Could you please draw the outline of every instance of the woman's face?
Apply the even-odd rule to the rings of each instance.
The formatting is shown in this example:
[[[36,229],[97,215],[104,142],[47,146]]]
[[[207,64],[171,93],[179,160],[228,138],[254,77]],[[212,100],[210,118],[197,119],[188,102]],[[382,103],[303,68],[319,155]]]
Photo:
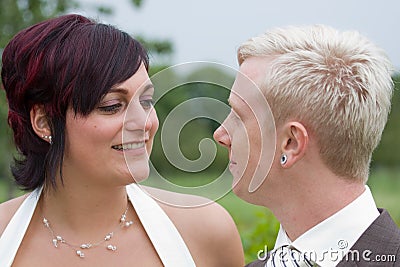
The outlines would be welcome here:
[[[158,127],[158,119],[152,104],[154,89],[143,63],[136,73],[127,80],[113,87],[104,97],[95,109],[86,117],[75,115],[72,109],[67,110],[66,125],[66,143],[63,167],[63,174],[70,179],[74,177],[80,177],[80,182],[93,180],[98,184],[102,182],[109,186],[110,181],[118,185],[123,185],[140,181],[148,177],[149,173],[148,159],[152,148],[153,139]]]

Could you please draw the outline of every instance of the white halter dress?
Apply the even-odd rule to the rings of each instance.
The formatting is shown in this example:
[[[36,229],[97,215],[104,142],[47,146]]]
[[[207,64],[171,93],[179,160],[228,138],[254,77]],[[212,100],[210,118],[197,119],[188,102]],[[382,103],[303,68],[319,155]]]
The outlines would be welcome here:
[[[188,267],[195,266],[193,259],[184,241],[174,225],[158,204],[135,184],[126,186],[128,196],[143,226],[162,262],[164,266],[168,267],[172,266],[177,267]],[[0,267],[6,267],[11,266],[31,220],[42,190],[41,188],[33,191],[23,202],[11,220],[0,238]]]

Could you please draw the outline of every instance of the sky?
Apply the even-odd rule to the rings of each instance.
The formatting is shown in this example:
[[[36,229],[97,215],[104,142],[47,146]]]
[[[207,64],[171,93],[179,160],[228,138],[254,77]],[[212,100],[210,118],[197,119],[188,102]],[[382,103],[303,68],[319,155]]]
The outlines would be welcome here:
[[[135,9],[129,0],[78,0],[83,8],[76,12],[96,18],[103,22],[112,24],[125,31],[134,35],[140,34],[151,39],[156,38],[165,38],[173,42],[174,48],[174,53],[171,59],[173,64],[195,61],[211,61],[237,68],[236,51],[239,45],[251,37],[260,34],[273,27],[291,25],[325,24],[341,30],[357,30],[385,50],[396,69],[400,70],[400,0],[329,0],[283,0],[279,1],[261,0],[231,1],[227,0],[203,0],[199,1],[169,0],[144,0],[141,9]],[[111,7],[115,10],[113,15],[96,17],[92,7],[99,2]]]

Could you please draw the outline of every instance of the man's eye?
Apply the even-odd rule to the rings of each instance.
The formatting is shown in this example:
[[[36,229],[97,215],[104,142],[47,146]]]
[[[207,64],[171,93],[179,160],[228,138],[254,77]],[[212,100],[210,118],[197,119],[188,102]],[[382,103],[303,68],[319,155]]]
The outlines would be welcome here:
[[[122,104],[120,103],[116,104],[106,106],[102,106],[98,107],[99,110],[103,112],[113,114],[119,111],[122,106]]]
[[[240,117],[232,108],[231,110],[231,116],[232,114],[233,118],[238,119],[240,119]]]
[[[149,99],[145,100],[141,100],[140,103],[145,109],[148,109],[154,106],[154,100],[152,99]]]

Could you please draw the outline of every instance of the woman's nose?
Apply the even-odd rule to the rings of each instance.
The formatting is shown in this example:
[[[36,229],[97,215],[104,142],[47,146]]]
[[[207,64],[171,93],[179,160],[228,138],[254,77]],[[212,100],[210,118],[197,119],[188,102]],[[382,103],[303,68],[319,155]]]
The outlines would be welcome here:
[[[144,110],[140,104],[138,105],[131,103],[128,108],[125,117],[124,124],[124,128],[127,130],[140,130],[147,131],[151,129],[152,127],[152,116],[151,112]]]

